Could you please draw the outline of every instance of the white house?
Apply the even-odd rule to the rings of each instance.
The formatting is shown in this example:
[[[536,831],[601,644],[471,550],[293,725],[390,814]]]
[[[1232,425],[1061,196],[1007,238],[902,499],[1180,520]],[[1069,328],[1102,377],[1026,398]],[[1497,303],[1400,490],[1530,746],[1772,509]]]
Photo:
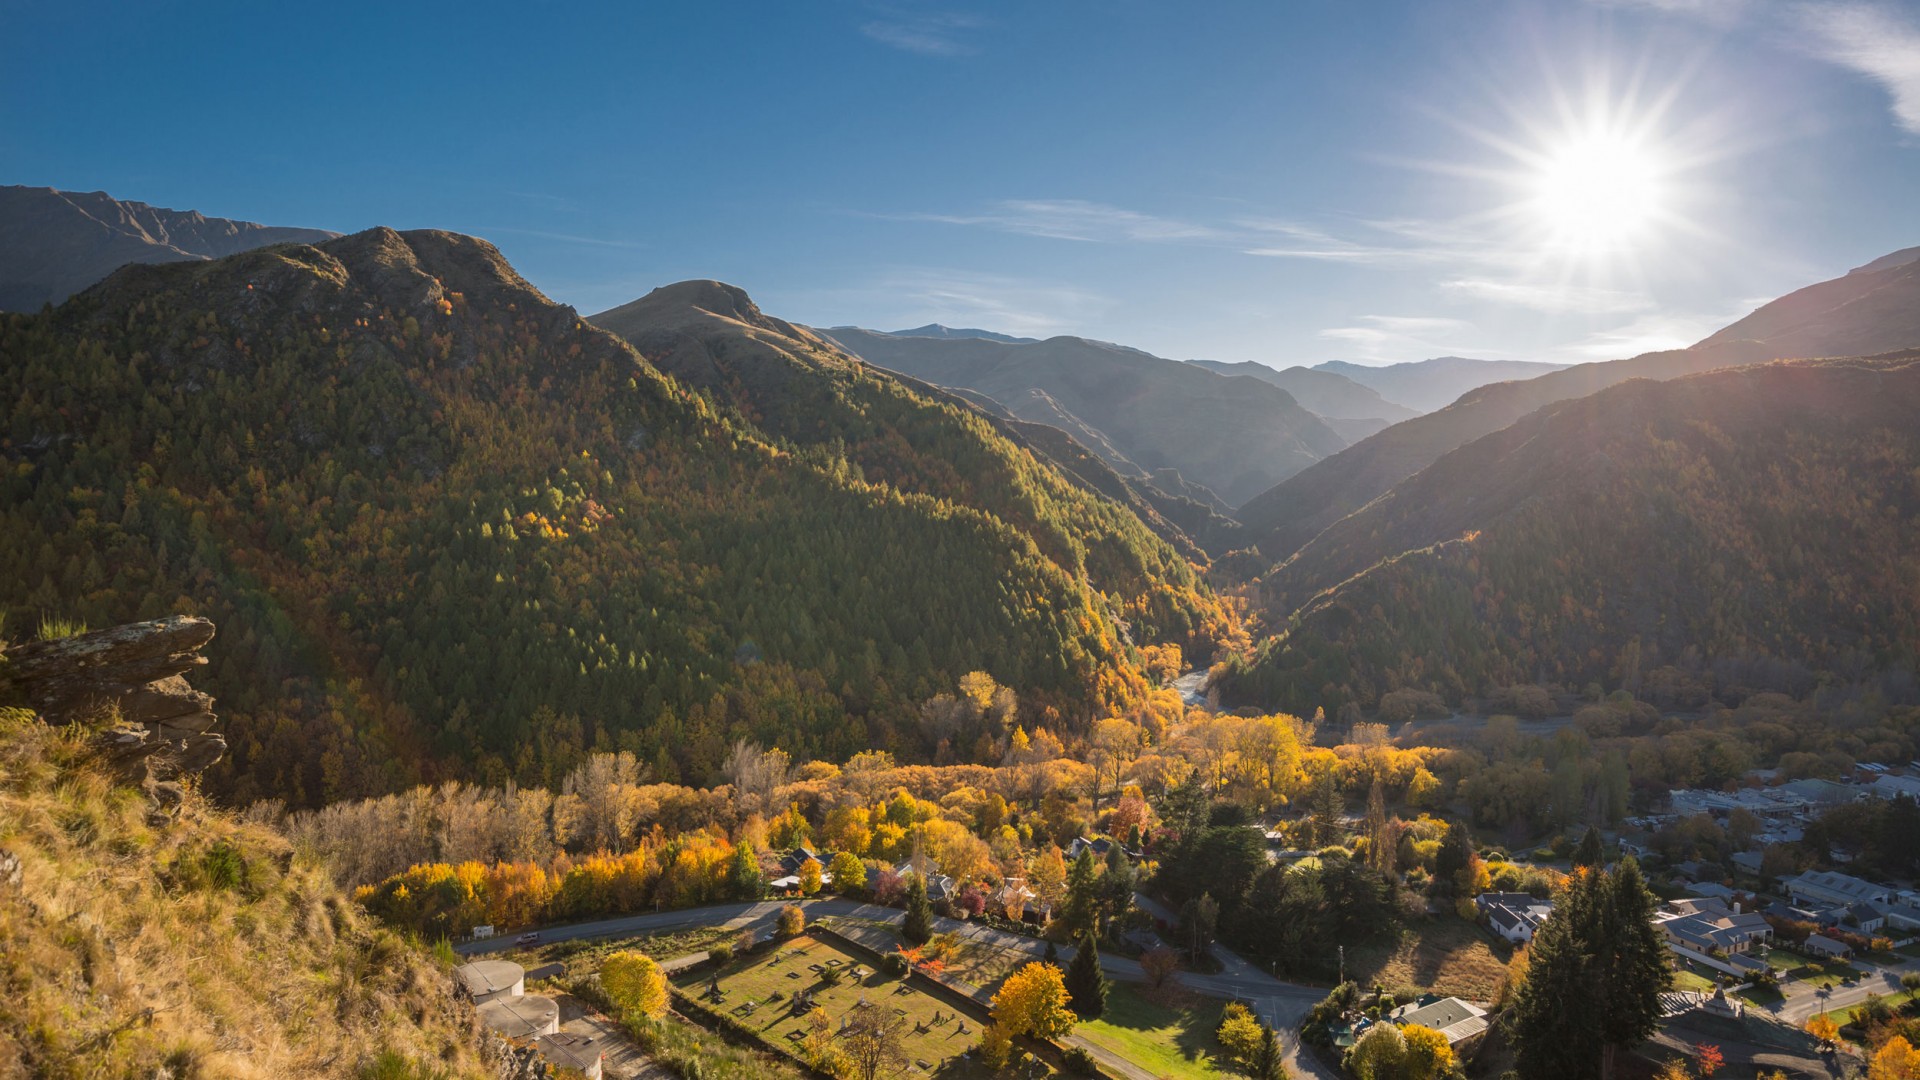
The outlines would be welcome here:
[[[1469,1002],[1454,997],[1442,998],[1426,995],[1417,1001],[1400,1006],[1391,1012],[1390,1018],[1397,1026],[1418,1025],[1438,1031],[1447,1039],[1450,1045],[1455,1045],[1485,1032],[1489,1026],[1486,1011]]]
[[[1475,899],[1475,906],[1480,915],[1485,918],[1490,929],[1508,941],[1516,944],[1530,942],[1541,924],[1553,913],[1552,901],[1538,898],[1526,893],[1495,893],[1483,893]]]

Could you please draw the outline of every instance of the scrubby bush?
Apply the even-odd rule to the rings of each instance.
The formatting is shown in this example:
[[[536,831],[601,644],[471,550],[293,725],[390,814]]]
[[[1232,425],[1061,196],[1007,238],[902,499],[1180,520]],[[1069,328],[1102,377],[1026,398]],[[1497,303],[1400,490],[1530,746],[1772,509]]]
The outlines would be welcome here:
[[[1091,1077],[1099,1074],[1098,1064],[1092,1054],[1083,1048],[1077,1046],[1066,1049],[1063,1053],[1063,1063],[1067,1072],[1074,1075]]]

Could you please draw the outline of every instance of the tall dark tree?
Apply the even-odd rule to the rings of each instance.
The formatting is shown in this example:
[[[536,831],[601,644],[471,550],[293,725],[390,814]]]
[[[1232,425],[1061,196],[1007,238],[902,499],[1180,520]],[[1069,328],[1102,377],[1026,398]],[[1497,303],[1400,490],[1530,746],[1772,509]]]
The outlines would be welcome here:
[[[1101,966],[1095,936],[1086,933],[1080,938],[1075,955],[1069,964],[1065,977],[1070,1007],[1081,1020],[1095,1019],[1104,1013],[1108,994],[1108,983]]]
[[[1209,894],[1203,893],[1184,904],[1180,913],[1180,932],[1183,942],[1190,949],[1190,959],[1197,961],[1206,954],[1216,934],[1220,909],[1218,905]]]
[[[1096,888],[1096,906],[1100,923],[1109,936],[1116,935],[1125,917],[1133,908],[1137,876],[1136,871],[1119,844],[1115,843],[1110,849]]]
[[[1671,975],[1666,949],[1650,921],[1656,905],[1634,860],[1628,858],[1612,871],[1578,870],[1558,898],[1553,915],[1540,927],[1530,947],[1528,977],[1516,996],[1509,1021],[1521,1076],[1584,1078],[1611,1077],[1618,1052],[1647,1040],[1658,1026],[1660,993],[1667,988]]]
[[[1248,1065],[1249,1080],[1288,1080],[1289,1075],[1276,1031],[1273,1027],[1263,1024],[1260,1040]]]
[[[1436,854],[1431,888],[1436,894],[1451,895],[1461,871],[1469,865],[1473,854],[1473,843],[1465,824],[1461,822],[1453,822],[1447,829]]]
[[[1596,827],[1590,826],[1581,840],[1572,857],[1572,864],[1576,867],[1598,868],[1604,865],[1604,852],[1601,838]]]
[[[1654,1035],[1660,1016],[1660,993],[1668,988],[1672,975],[1668,951],[1652,920],[1658,905],[1634,859],[1626,858],[1610,873],[1602,876],[1596,888],[1606,889],[1604,926],[1592,943],[1598,970],[1603,1039],[1606,1050],[1604,1073],[1611,1077],[1616,1053],[1638,1045]]]
[[[902,930],[902,937],[912,945],[923,945],[931,939],[933,932],[933,917],[925,883],[920,874],[910,872],[907,876],[905,900],[906,912]]]
[[[1099,932],[1099,868],[1090,847],[1084,847],[1069,868],[1066,886],[1066,899],[1060,916],[1064,926],[1075,937]]]
[[[1364,833],[1368,842],[1366,860],[1369,867],[1389,875],[1394,872],[1397,852],[1393,826],[1387,814],[1382,780],[1376,774],[1370,788],[1367,812],[1364,823]]]
[[[1596,916],[1592,909],[1595,899],[1592,875],[1576,875],[1557,898],[1554,913],[1539,927],[1528,949],[1528,974],[1516,996],[1507,1021],[1515,1047],[1517,1071],[1521,1077],[1590,1080],[1600,1074],[1603,1043],[1597,1015],[1585,1005],[1591,1000],[1592,957],[1587,950],[1587,939]]]
[[[1345,804],[1331,771],[1326,771],[1321,777],[1315,789],[1311,805],[1311,818],[1313,825],[1315,846],[1322,847],[1336,843],[1341,835]]]

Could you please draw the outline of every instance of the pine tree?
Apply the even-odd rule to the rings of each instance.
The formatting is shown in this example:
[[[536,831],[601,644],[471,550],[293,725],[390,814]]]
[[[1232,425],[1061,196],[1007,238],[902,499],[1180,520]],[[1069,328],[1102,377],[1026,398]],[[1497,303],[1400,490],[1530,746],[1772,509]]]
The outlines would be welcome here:
[[[1084,847],[1070,867],[1066,887],[1066,899],[1061,915],[1065,928],[1075,937],[1098,932],[1098,866],[1090,847]]]
[[[1576,874],[1558,898],[1553,914],[1538,929],[1529,947],[1529,971],[1509,1014],[1509,1031],[1515,1044],[1517,1072],[1523,1077],[1551,1077],[1581,1080],[1598,1076],[1603,1044],[1597,1014],[1592,1008],[1591,958],[1586,951],[1584,931],[1594,916],[1594,874]]]
[[[1275,1029],[1263,1024],[1260,1041],[1248,1065],[1247,1072],[1250,1080],[1288,1080],[1288,1073]]]
[[[1572,858],[1572,866],[1579,867],[1599,868],[1604,865],[1604,853],[1601,838],[1596,827],[1590,826],[1577,848]]]
[[[1652,922],[1657,905],[1634,859],[1626,858],[1596,886],[1606,890],[1606,919],[1602,933],[1593,941],[1601,979],[1602,1033],[1606,1048],[1605,1074],[1611,1076],[1617,1050],[1630,1049],[1654,1035],[1660,1016],[1660,995],[1671,981],[1669,954]]]
[[[918,873],[908,873],[906,887],[906,913],[902,931],[903,938],[911,945],[923,945],[931,939],[933,933],[932,912],[924,881]]]
[[[1108,992],[1107,981],[1101,966],[1094,935],[1084,934],[1080,939],[1075,956],[1070,962],[1065,978],[1070,1007],[1083,1020],[1095,1019],[1104,1013]]]
[[[1395,870],[1396,853],[1386,809],[1383,785],[1377,774],[1371,786],[1365,822],[1365,833],[1368,843],[1366,864],[1385,875],[1392,875]]]

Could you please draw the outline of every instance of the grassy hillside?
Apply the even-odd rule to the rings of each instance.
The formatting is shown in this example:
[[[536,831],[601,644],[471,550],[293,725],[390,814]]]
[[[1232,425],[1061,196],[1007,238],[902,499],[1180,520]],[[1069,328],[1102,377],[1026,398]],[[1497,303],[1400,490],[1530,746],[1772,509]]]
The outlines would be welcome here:
[[[1230,621],[1189,565],[1126,510],[1077,488],[957,402],[927,403],[895,381],[798,369],[784,372],[794,402],[776,422],[663,375],[625,344],[533,291],[485,242],[447,234],[375,230],[318,245],[274,248],[207,263],[127,268],[52,314],[0,320],[0,394],[11,402],[0,452],[0,562],[22,570],[0,582],[0,603],[23,625],[52,610],[102,625],[192,610],[219,621],[225,645],[203,685],[222,700],[232,754],[208,782],[238,802],[270,794],[300,805],[450,776],[555,784],[588,748],[634,750],[664,779],[709,779],[736,738],[778,742],[802,757],[837,757],[876,745],[925,756],[912,705],[980,669],[1067,724],[1128,700],[1142,687],[1128,642],[1178,642],[1203,661]],[[805,442],[766,431],[806,429],[820,429]]]
[[[175,821],[155,825],[141,791],[118,785],[91,758],[87,730],[48,728],[23,710],[0,708],[0,850],[19,860],[19,883],[0,878],[0,1076],[83,1077],[263,1078],[312,1077],[488,1077],[475,1012],[454,1000],[450,969],[366,916],[319,867],[298,856],[279,834],[189,800]]]
[[[1638,689],[1655,669],[1671,666],[1696,683],[1737,695],[1741,688],[1804,692],[1823,680],[1873,686],[1876,693],[1911,696],[1920,634],[1920,558],[1912,538],[1920,513],[1920,352],[1862,360],[1795,361],[1728,369],[1668,382],[1636,381],[1540,412],[1453,452],[1320,536],[1275,573],[1268,587],[1296,612],[1282,633],[1228,675],[1224,688],[1228,700],[1305,708],[1354,702],[1369,708],[1391,689],[1427,689],[1450,699],[1533,682]]]

